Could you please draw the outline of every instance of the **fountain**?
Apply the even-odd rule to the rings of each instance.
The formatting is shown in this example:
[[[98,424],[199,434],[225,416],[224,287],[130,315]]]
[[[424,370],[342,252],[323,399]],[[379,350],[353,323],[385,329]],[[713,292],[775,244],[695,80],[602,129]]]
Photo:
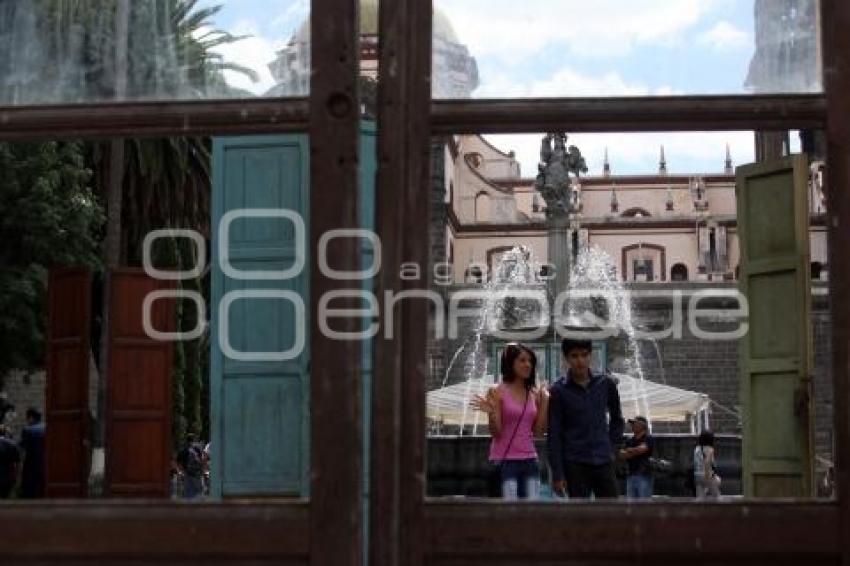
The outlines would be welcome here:
[[[495,333],[514,330],[518,332],[541,327],[549,322],[541,319],[542,314],[537,303],[509,296],[512,291],[543,287],[535,275],[537,264],[530,249],[519,246],[504,253],[496,263],[492,272],[488,274],[482,290],[484,298],[478,308],[478,313],[472,320],[472,331],[467,338],[454,352],[444,373],[441,388],[449,386],[452,369],[462,353],[467,352],[463,367],[464,389],[462,413],[459,427],[462,435],[468,422],[468,413],[473,412],[472,422],[473,434],[476,434],[481,414],[468,410],[468,401],[475,395],[485,392],[487,388],[497,383],[495,372],[490,370],[488,347]]]
[[[515,247],[498,258],[484,282],[484,298],[473,321],[470,337],[455,350],[442,378],[441,390],[448,388],[452,370],[461,353],[466,352],[463,374],[459,430],[462,435],[469,420],[469,400],[495,383],[494,372],[489,372],[488,345],[505,330],[521,333],[514,339],[521,340],[528,330],[545,329],[541,334],[551,336],[551,342],[557,344],[562,336],[598,332],[601,326],[610,331],[609,336],[616,337],[622,329],[627,335],[628,360],[625,372],[636,377],[639,389],[633,397],[641,400],[634,410],[651,420],[650,409],[644,385],[644,374],[631,317],[630,302],[610,258],[601,250],[582,245],[580,221],[582,206],[578,175],[588,170],[584,159],[576,146],[567,146],[567,134],[551,132],[542,138],[539,171],[535,185],[546,201],[546,214],[549,231],[548,264],[554,268],[552,276],[540,277],[538,265],[528,248]],[[547,290],[548,306],[545,319],[538,305],[505,295],[513,291],[535,288]],[[608,306],[607,321],[601,319],[593,308],[601,301]],[[566,313],[554,313],[553,306],[561,306],[556,298],[565,294]],[[476,434],[481,415],[476,411],[472,418],[472,433]],[[571,300],[569,295],[580,295],[583,299]]]
[[[526,333],[530,330],[546,328],[545,334],[553,344],[559,343],[562,336],[598,338],[604,335],[614,338],[622,336],[626,343],[627,360],[621,371],[634,379],[629,381],[635,389],[630,396],[635,404],[633,413],[645,415],[650,422],[652,417],[641,355],[632,318],[630,297],[617,276],[611,259],[599,248],[591,247],[580,252],[571,271],[563,311],[549,318],[534,301],[525,302],[521,299],[503,298],[506,293],[534,288],[541,289],[543,284],[535,274],[536,263],[529,249],[516,247],[501,257],[484,285],[484,297],[472,322],[472,330],[468,337],[454,352],[443,376],[440,390],[448,393],[440,401],[448,414],[452,413],[461,435],[471,427],[472,435],[477,434],[482,414],[469,409],[469,400],[497,382],[489,366],[490,345],[504,340],[494,334],[501,332]],[[463,381],[450,383],[453,369],[464,352]],[[432,408],[437,402],[432,395]],[[540,366],[546,361],[538,360]]]
[[[663,381],[664,372],[659,345],[633,317],[632,294],[626,290],[612,259],[600,248],[589,245],[582,224],[582,201],[578,173],[585,168],[580,153],[573,145],[567,150],[565,134],[548,134],[542,142],[540,172],[535,187],[545,197],[549,244],[545,274],[529,250],[517,246],[497,258],[482,284],[483,293],[463,343],[456,345],[441,381],[442,388],[428,393],[428,413],[434,417],[436,434],[429,438],[428,495],[484,495],[483,464],[487,459],[488,435],[477,437],[483,414],[471,409],[469,403],[473,396],[484,392],[495,383],[488,359],[494,348],[511,339],[522,341],[537,349],[535,341],[518,336],[540,330],[537,342],[543,342],[547,357],[538,358],[538,383],[547,373],[545,364],[550,353],[562,361],[559,345],[563,337],[586,338],[622,346],[623,357],[612,376],[618,383],[624,414],[645,416],[651,429],[654,421],[666,421],[692,414],[708,415],[706,396],[647,381],[640,341],[649,339],[657,357]],[[663,444],[676,455],[677,461],[687,461],[692,439],[676,434],[666,435]],[[546,293],[545,306],[527,304],[520,299],[505,299],[506,292],[531,289]],[[679,479],[671,479],[664,489],[671,494],[683,494]],[[504,336],[505,329],[518,334],[511,338]],[[450,425],[457,430],[442,430],[441,424]],[[538,453],[545,454],[544,446],[538,445]],[[657,400],[654,409],[649,399]],[[455,369],[462,362],[462,372]]]
[[[558,324],[566,329],[562,333],[577,337],[591,338],[600,334],[606,334],[611,337],[617,337],[621,332],[625,334],[627,356],[625,362],[624,373],[635,377],[639,390],[635,396],[635,412],[646,417],[651,428],[652,421],[641,355],[632,318],[631,298],[617,274],[612,259],[598,247],[590,247],[580,252],[570,274],[568,293],[573,298],[565,303],[566,321]]]

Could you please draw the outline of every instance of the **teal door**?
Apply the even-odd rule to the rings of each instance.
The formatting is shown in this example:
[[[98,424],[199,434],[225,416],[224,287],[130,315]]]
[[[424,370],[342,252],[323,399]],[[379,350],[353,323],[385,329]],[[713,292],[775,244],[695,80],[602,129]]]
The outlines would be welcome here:
[[[222,138],[214,140],[213,220],[211,318],[211,396],[212,496],[217,497],[255,495],[308,496],[309,481],[309,283],[311,250],[306,248],[309,237],[309,155],[306,135]],[[361,137],[360,226],[374,231],[376,148],[374,123],[363,123]],[[368,506],[368,490],[371,413],[371,341],[363,341],[363,386],[364,474],[362,494]],[[362,242],[362,264],[368,267],[375,258],[371,243]],[[303,233],[293,224],[293,213],[303,220]],[[364,291],[373,292],[373,280],[363,281]],[[277,278],[269,278],[268,271],[278,271]],[[364,319],[364,329],[373,322]],[[299,248],[304,262],[299,265]],[[266,209],[261,214],[250,209]]]
[[[309,406],[309,298],[310,254],[306,247],[309,235],[309,208],[308,149],[306,135],[224,138],[213,140],[213,233],[211,269],[211,470],[213,497],[257,495],[307,496],[309,485]]]

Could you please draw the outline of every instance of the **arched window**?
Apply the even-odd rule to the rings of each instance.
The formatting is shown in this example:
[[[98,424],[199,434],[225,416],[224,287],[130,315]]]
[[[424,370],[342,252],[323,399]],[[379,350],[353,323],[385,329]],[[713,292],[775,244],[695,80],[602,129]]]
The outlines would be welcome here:
[[[476,195],[475,202],[475,222],[487,222],[491,220],[491,198],[486,192],[481,192]]]
[[[688,281],[688,269],[684,264],[678,263],[673,265],[671,269],[671,281]]]
[[[651,217],[651,214],[645,209],[638,207],[633,207],[623,212],[621,216],[624,217],[633,217],[637,218],[646,217]]]

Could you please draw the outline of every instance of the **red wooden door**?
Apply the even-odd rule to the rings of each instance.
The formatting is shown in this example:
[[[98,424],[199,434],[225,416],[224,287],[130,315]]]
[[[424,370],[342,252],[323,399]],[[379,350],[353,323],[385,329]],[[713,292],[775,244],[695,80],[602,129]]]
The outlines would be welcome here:
[[[46,493],[47,497],[85,497],[89,464],[89,453],[86,445],[89,404],[90,315],[92,277],[88,270],[80,268],[55,270],[50,273],[48,287],[48,316],[46,408],[46,435],[45,439]]]
[[[130,497],[167,497],[169,493],[169,476],[171,455],[172,341],[153,339],[146,334],[143,324],[143,309],[145,297],[154,292],[173,288],[169,282],[153,279],[140,270],[123,269],[112,272],[110,279],[110,317],[107,389],[107,426],[106,479],[108,492],[113,496]],[[150,305],[152,328],[160,332],[173,332],[175,327],[175,299],[159,298]]]

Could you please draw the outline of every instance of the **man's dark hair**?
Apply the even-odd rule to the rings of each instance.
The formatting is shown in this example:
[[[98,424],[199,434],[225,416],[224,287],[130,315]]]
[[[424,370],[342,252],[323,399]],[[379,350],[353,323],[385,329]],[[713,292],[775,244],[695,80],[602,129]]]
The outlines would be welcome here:
[[[714,442],[715,438],[713,433],[709,431],[703,431],[699,436],[698,442],[698,446],[714,446]]]
[[[31,419],[34,423],[38,423],[41,421],[42,417],[41,413],[36,409],[31,407],[26,410],[25,415],[27,419]]]
[[[527,389],[533,388],[536,378],[536,367],[537,361],[535,353],[531,349],[524,345],[519,343],[509,343],[505,348],[502,353],[500,361],[500,371],[503,382],[509,383],[514,380],[513,367],[515,361],[523,351],[528,353],[532,364],[531,371],[526,381],[525,385]]]
[[[592,351],[592,341],[588,339],[575,339],[565,338],[562,342],[561,346],[564,357],[568,356],[569,352],[575,349],[581,349],[590,352]]]

